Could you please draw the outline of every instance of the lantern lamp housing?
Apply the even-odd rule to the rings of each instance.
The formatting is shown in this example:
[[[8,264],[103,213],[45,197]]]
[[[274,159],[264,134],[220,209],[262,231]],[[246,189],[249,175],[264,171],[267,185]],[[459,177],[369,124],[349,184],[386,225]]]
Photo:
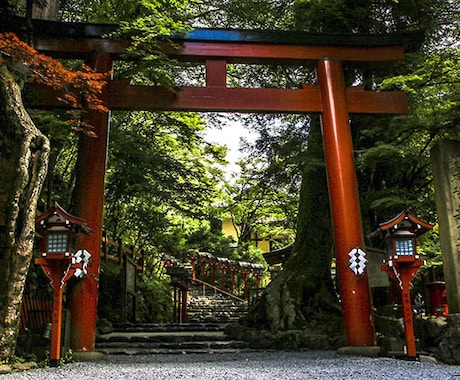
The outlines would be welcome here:
[[[56,214],[49,219],[47,224],[43,223],[45,248],[42,252],[42,256],[45,256],[49,254],[55,255],[59,255],[70,256],[71,249],[72,233],[72,227],[69,220],[62,218],[60,215]]]
[[[431,224],[424,222],[407,211],[404,211],[392,219],[379,225],[379,231],[381,236],[385,242],[387,260],[398,260],[402,261],[419,259],[417,252],[417,237],[423,234],[434,227]]]
[[[82,232],[88,234],[92,234],[92,230],[88,228],[85,221],[69,214],[61,207],[56,202],[55,205],[36,219],[36,222],[43,231],[43,237],[40,246],[41,255],[49,259],[54,259],[67,258],[72,256],[72,245],[73,237]]]

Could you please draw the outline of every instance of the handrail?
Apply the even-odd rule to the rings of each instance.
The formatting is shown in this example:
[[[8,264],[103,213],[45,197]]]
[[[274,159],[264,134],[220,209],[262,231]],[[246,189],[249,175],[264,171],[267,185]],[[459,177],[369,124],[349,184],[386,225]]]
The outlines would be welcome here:
[[[219,292],[236,300],[243,303],[245,303],[247,302],[243,299],[238,297],[219,288],[213,285],[198,279],[196,278],[192,280],[192,282],[196,282],[204,286],[207,286],[213,289],[215,290],[213,291]]]
[[[131,258],[135,261],[136,265],[136,270],[140,273],[142,273],[144,269],[144,257],[145,255],[143,250],[139,251],[135,250],[133,246],[128,246],[124,245],[121,239],[114,241],[108,238],[106,231],[103,231],[101,252],[101,256],[105,261],[109,260],[118,263],[121,267],[125,261],[124,256]],[[109,253],[109,248],[116,248],[116,254]]]

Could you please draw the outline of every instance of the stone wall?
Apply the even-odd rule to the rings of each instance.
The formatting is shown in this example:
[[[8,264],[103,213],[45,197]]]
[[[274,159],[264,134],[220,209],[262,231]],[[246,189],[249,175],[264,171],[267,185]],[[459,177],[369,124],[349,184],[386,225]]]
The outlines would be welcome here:
[[[446,286],[447,299],[450,313],[460,313],[460,141],[440,141],[432,150],[432,165],[436,199],[436,206],[438,215],[440,238],[443,262],[443,267]]]

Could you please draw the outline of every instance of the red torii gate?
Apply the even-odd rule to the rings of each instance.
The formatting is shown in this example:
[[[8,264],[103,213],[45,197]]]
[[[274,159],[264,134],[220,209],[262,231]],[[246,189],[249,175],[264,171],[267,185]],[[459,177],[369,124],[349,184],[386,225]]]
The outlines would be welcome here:
[[[357,247],[363,248],[364,244],[348,113],[404,114],[408,112],[406,95],[399,92],[372,92],[344,86],[342,61],[370,64],[400,60],[409,44],[418,45],[421,37],[419,33],[394,36],[332,36],[314,35],[297,32],[220,30],[202,30],[191,31],[186,37],[174,39],[184,50],[171,52],[177,60],[203,63],[206,67],[206,87],[183,87],[176,93],[164,87],[134,86],[124,81],[110,80],[102,96],[109,109],[162,111],[166,110],[262,112],[321,113],[323,136],[334,230],[337,267],[347,343],[351,346],[375,346],[373,319],[366,271],[353,271],[350,259]],[[97,138],[80,137],[77,174],[76,215],[86,220],[95,233],[91,236],[83,236],[80,244],[91,253],[94,261],[88,268],[88,276],[76,286],[71,297],[72,327],[71,347],[75,351],[94,351],[100,250],[102,234],[102,214],[104,199],[104,182],[108,141],[109,113],[90,112],[88,122],[95,127]],[[122,51],[127,43],[101,38],[116,27],[105,25],[37,22],[35,32],[35,47],[40,51],[61,57],[83,57],[89,65],[99,72],[111,71],[113,61]],[[316,66],[318,85],[302,85],[300,89],[258,88],[227,88],[226,83],[226,63],[309,65]],[[37,107],[59,107],[55,93],[42,89],[36,103]]]

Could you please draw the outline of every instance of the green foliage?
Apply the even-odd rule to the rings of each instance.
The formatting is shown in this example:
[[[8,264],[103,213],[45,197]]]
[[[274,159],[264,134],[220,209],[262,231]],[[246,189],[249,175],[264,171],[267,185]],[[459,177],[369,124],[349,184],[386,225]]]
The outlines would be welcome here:
[[[122,314],[121,316],[123,297],[121,295],[123,294],[122,281],[122,268],[117,264],[111,262],[101,263],[101,268],[99,280],[98,313],[98,317],[101,319],[105,318],[112,322],[115,322],[122,323]]]
[[[170,279],[154,276],[143,280],[139,286],[139,290],[142,295],[142,299],[139,303],[138,314],[138,318],[144,322],[151,323],[168,323],[172,321],[173,313],[173,305],[171,293]]]
[[[75,179],[75,174],[74,169],[77,156],[78,140],[78,133],[74,130],[69,130],[69,119],[73,116],[66,112],[56,111],[47,111],[31,110],[30,114],[36,125],[41,131],[49,137],[51,148],[48,173],[42,193],[39,208],[44,211],[51,207],[56,201],[65,208],[69,208],[71,201],[71,197]]]
[[[175,61],[170,59],[162,47],[166,41],[172,46],[171,40],[167,37],[174,34],[183,34],[188,30],[184,23],[187,18],[188,1],[180,0],[169,1],[165,0],[145,0],[138,3],[137,14],[135,18],[121,21],[118,30],[111,37],[130,41],[130,45],[126,50],[126,54],[134,64],[125,64],[125,70],[121,74],[129,77],[132,82],[136,83],[159,84],[175,84],[175,79],[179,75],[180,69]],[[170,49],[181,49],[177,46]]]
[[[186,7],[188,1],[176,0],[171,1],[159,0],[125,1],[126,0],[61,0],[60,5],[61,17],[65,20],[75,22],[109,23],[116,24],[120,22],[127,22],[140,19],[152,18],[151,25],[153,31],[157,31],[164,27],[168,24],[173,25],[180,18],[177,18]],[[161,25],[153,25],[156,20]]]
[[[364,150],[358,154],[356,161],[359,177],[361,198],[363,205],[363,211],[372,219],[370,229],[375,228],[378,219],[382,221],[390,218],[406,208],[410,208],[416,213],[426,214],[426,210],[433,209],[432,187],[427,187],[427,179],[429,175],[429,157],[426,151],[422,156],[418,147],[410,147],[406,145],[386,144],[380,143],[368,149]],[[423,203],[421,195],[428,191],[430,195]]]
[[[143,275],[138,275],[137,284],[136,305],[136,320],[147,323],[169,323],[172,319],[172,298],[169,278],[163,277],[161,273],[150,273],[146,270]],[[124,273],[119,265],[115,263],[107,262],[101,265],[100,283],[98,309],[98,319],[106,319],[114,323],[119,323],[123,322],[121,312],[123,309],[122,301],[123,303],[123,279]]]
[[[251,241],[254,235],[266,238],[271,236],[273,240],[280,236],[288,240],[293,238],[294,232],[294,226],[293,217],[295,217],[296,195],[288,192],[290,190],[279,181],[276,186],[266,177],[267,167],[261,159],[240,161],[241,173],[234,184],[228,184],[226,188],[227,196],[225,203],[226,216],[230,218],[237,228],[238,244]]]
[[[442,260],[440,247],[439,234],[439,226],[437,223],[430,232],[423,235],[417,240],[418,252],[426,261],[426,267],[437,266],[442,265]]]
[[[220,229],[212,229],[210,223],[199,223],[195,228],[191,229],[190,227],[185,236],[187,243],[187,250],[192,251],[210,252],[217,257],[230,257],[231,253],[230,243],[234,240],[230,237],[224,235]],[[192,226],[191,222],[189,226]]]
[[[0,16],[7,15],[12,15],[17,14],[24,11],[24,4],[22,3],[18,0],[5,0],[1,2],[0,3]]]
[[[203,128],[201,120],[194,114],[165,113],[161,114],[138,113],[120,114],[115,115],[113,123],[106,191],[107,206],[105,214],[106,226],[114,238],[123,237],[140,249],[155,245],[162,252],[169,236],[178,236],[170,227],[182,226],[192,218],[209,219],[212,215],[211,204],[217,199],[218,191],[217,186],[222,177],[221,171],[214,166],[221,161],[222,151],[204,142],[201,133]],[[175,249],[167,249],[166,253],[173,253]],[[178,241],[174,239],[170,242],[177,246]]]
[[[380,86],[383,90],[399,89],[408,93],[411,111],[409,115],[377,120],[353,117],[356,132],[357,164],[363,213],[367,216],[371,230],[380,222],[396,214],[404,208],[408,208],[426,220],[436,222],[430,158],[430,150],[436,142],[445,139],[459,140],[459,105],[460,93],[459,70],[460,66],[459,47],[450,43],[456,39],[451,31],[459,12],[458,5],[456,11],[449,2],[441,2],[432,10],[432,24],[440,23],[437,28],[429,29],[425,45],[422,50],[409,56],[398,69],[401,74],[384,80]],[[452,12],[449,17],[442,14],[449,8]]]
[[[74,362],[73,355],[73,351],[70,349],[68,349],[60,360],[60,365],[69,364]]]
[[[227,28],[266,29],[289,29],[292,24],[293,11],[292,13],[293,0],[285,0],[281,1],[275,0],[254,0],[250,1],[240,0],[224,0],[220,1],[208,0],[202,0],[191,3],[191,17],[190,22],[201,26]]]
[[[62,366],[62,365],[74,363],[73,355],[73,351],[69,348],[60,359],[59,361],[59,365]],[[40,368],[49,368],[50,366],[50,355],[49,351],[46,351],[42,360],[38,361],[37,362],[37,366]]]
[[[384,89],[397,87],[409,93],[413,112],[405,121],[400,133],[400,140],[411,140],[426,149],[430,147],[437,141],[444,139],[460,139],[460,133],[460,101],[460,48],[455,47],[433,51],[409,73],[384,80],[380,86]],[[414,136],[414,130],[419,132]]]
[[[432,0],[405,1],[383,0],[295,0],[295,11],[296,29],[329,33],[381,33],[399,31],[410,29],[422,29],[431,23],[431,13],[434,7],[439,2]]]

